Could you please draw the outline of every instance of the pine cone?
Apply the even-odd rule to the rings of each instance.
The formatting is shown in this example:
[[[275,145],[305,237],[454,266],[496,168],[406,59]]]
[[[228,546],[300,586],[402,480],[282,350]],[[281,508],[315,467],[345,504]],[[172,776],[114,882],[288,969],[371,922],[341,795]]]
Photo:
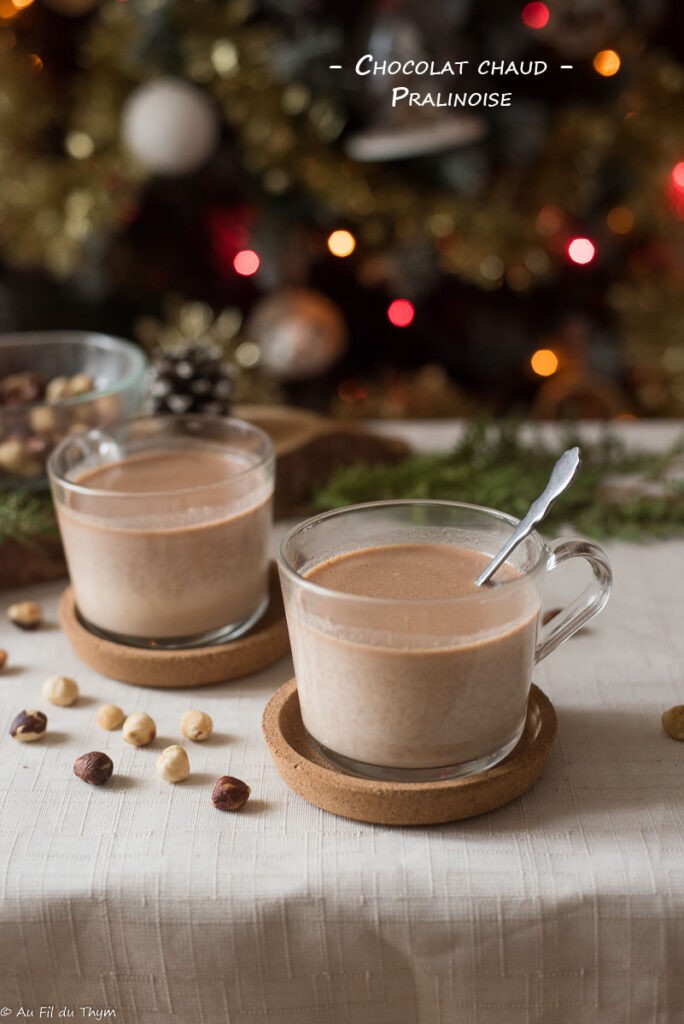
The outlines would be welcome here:
[[[224,363],[221,349],[216,346],[211,347],[194,344],[172,352],[162,351],[153,360],[153,380],[151,388],[151,404],[153,413],[170,413],[174,414],[199,413],[225,416],[230,414],[233,389],[233,374],[231,368]]]

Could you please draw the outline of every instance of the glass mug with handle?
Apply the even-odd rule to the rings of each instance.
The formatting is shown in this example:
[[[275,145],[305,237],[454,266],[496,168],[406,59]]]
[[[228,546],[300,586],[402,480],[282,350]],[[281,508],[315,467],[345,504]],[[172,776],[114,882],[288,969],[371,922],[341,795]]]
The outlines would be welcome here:
[[[455,502],[400,500],[350,506],[308,519],[289,532],[280,546],[279,565],[303,723],[312,742],[330,762],[352,774],[384,780],[425,781],[471,775],[495,765],[516,747],[524,729],[534,666],[605,607],[613,580],[606,553],[590,540],[570,539],[547,543],[535,531],[519,545],[489,583],[477,588],[475,580],[518,522],[501,511]],[[544,625],[539,622],[546,580],[557,566],[574,557],[588,561],[593,578],[579,596]]]

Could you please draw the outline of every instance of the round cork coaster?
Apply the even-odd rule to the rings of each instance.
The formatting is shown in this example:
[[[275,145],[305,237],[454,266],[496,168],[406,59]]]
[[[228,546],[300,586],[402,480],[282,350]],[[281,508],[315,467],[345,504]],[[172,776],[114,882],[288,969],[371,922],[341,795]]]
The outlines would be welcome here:
[[[302,722],[295,678],[277,690],[265,708],[262,723],[264,735],[279,774],[291,789],[310,803],[340,816],[364,822],[395,826],[435,824],[470,818],[504,806],[528,790],[539,777],[547,761],[556,733],[556,713],[551,701],[538,687],[532,684],[525,730],[518,745],[502,762],[479,774],[463,778],[418,783],[386,782],[360,778],[346,774],[323,760],[308,739]]]
[[[289,651],[289,642],[276,564],[271,562],[269,578],[269,606],[260,620],[244,635],[232,641],[210,646],[167,651],[143,649],[122,645],[96,636],[85,627],[78,617],[72,588],[68,587],[61,596],[59,607],[60,623],[76,654],[88,665],[107,677],[123,682],[146,687],[167,688],[194,687],[228,681],[256,672],[275,662]]]

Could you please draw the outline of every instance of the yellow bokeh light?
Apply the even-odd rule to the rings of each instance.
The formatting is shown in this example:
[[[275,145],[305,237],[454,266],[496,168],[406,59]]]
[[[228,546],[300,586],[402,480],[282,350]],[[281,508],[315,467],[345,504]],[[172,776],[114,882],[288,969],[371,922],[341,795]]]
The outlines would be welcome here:
[[[338,257],[345,257],[351,255],[356,246],[356,238],[347,230],[340,229],[332,232],[328,238],[327,245],[331,254]]]
[[[601,75],[605,77],[610,77],[616,74],[620,70],[621,62],[619,55],[613,50],[602,50],[596,54],[593,61],[593,65],[596,71]]]
[[[550,377],[557,371],[559,363],[558,357],[554,351],[550,349],[537,349],[530,358],[530,364],[534,373],[542,377]]]
[[[12,0],[12,4],[17,10],[21,10],[26,8],[30,6],[35,0]]]
[[[635,220],[633,213],[627,207],[621,206],[616,206],[610,210],[606,217],[607,223],[611,231],[616,234],[628,234],[634,226]]]

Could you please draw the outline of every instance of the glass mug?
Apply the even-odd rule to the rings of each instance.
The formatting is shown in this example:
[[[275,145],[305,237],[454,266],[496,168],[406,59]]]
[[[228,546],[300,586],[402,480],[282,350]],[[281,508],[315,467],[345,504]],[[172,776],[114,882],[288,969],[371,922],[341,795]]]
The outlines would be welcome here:
[[[415,597],[416,562],[405,562],[401,597],[344,592],[316,582],[316,567],[349,564],[348,556],[355,552],[372,573],[373,558],[383,557],[382,549],[409,544],[414,559],[437,558],[434,569],[446,572],[442,544],[461,549],[457,557],[473,560],[472,581],[508,538],[518,521],[504,512],[455,502],[400,500],[350,506],[308,519],[286,534],[279,551],[279,566],[303,723],[311,740],[326,759],[350,773],[381,780],[426,781],[470,775],[494,766],[516,747],[524,728],[534,666],[603,609],[611,590],[612,574],[603,549],[586,540],[570,539],[546,544],[535,531],[512,552],[506,564],[492,582],[458,596]],[[560,564],[576,556],[589,562],[593,577],[582,593],[546,625],[539,623],[546,576]]]
[[[121,423],[109,432],[94,430],[69,437],[56,448],[48,463],[51,487],[79,617],[93,633],[126,645],[170,649],[200,646],[234,639],[255,624],[268,604],[268,571],[274,473],[274,449],[269,437],[257,427],[237,419],[201,415],[145,416]]]

